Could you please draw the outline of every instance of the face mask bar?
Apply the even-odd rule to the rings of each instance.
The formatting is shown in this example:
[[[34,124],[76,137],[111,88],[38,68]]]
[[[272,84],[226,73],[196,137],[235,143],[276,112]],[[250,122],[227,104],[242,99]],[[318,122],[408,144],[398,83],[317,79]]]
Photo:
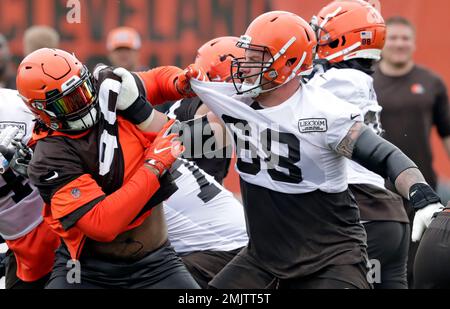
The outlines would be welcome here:
[[[250,44],[242,42],[238,42],[237,47],[246,49],[248,51],[260,52],[262,61],[245,61],[246,58],[236,58],[232,60],[231,71],[232,81],[237,92],[240,95],[251,93],[258,90],[262,90],[264,86],[272,83],[278,77],[277,74],[271,67],[275,60],[269,49],[265,46]],[[254,74],[246,75],[242,74],[242,69],[259,69],[260,71]],[[275,75],[271,79],[263,83],[263,77],[266,73]],[[247,84],[243,81],[246,79],[253,78],[254,77],[258,77],[254,84]],[[270,59],[269,61],[263,61],[266,57],[266,55],[269,55]]]
[[[273,83],[278,77],[278,73],[270,67],[285,53],[297,39],[296,37],[292,37],[274,56],[267,47],[248,43],[251,39],[246,36],[240,38],[242,41],[238,42],[237,47],[244,48],[248,50],[262,53],[262,60],[264,60],[266,53],[270,56],[270,61],[242,61],[243,57],[232,62],[231,71],[232,69],[233,82],[238,94],[242,95],[246,93],[253,97],[255,97],[261,93],[272,91],[280,87],[291,80],[296,76],[298,71],[302,66],[307,56],[307,52],[304,52],[296,67],[293,68],[292,73],[283,83],[269,89],[263,89],[264,86]],[[252,68],[261,69],[260,73],[244,76],[241,72],[242,68]],[[254,84],[247,84],[244,82],[240,87],[236,83],[236,79],[241,81],[255,76],[259,77]],[[262,81],[266,73],[269,78],[272,78],[264,83]],[[233,67],[237,68],[236,73],[233,73]]]

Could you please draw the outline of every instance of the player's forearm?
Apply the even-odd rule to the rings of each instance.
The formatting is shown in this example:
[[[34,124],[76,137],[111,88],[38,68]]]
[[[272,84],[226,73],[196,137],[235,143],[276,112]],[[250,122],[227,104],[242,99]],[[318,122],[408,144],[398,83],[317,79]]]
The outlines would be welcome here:
[[[168,121],[169,119],[165,114],[160,112],[156,110],[153,110],[152,114],[143,122],[138,125],[138,127],[141,131],[146,132],[159,132]]]
[[[426,183],[426,182],[422,174],[419,169],[415,168],[411,168],[404,171],[399,175],[395,181],[395,186],[397,190],[397,192],[405,198],[409,199],[409,195],[410,189],[414,184],[421,183]]]
[[[182,70],[176,67],[172,66],[166,66],[150,70],[146,72],[141,72],[137,73],[141,79],[144,85],[146,92],[146,97],[149,102],[153,105],[159,105],[168,101],[173,101],[181,99],[183,97],[178,91],[175,86],[175,82],[179,74],[183,72]]]
[[[86,234],[90,238],[100,242],[109,242],[115,239],[132,221],[136,217],[152,196],[159,188],[159,181],[154,171],[149,168],[142,166],[131,179],[118,190],[107,197],[87,213],[77,222],[76,226]]]
[[[337,147],[337,152],[351,159],[372,171],[384,177],[388,177],[395,184],[398,191],[403,197],[408,198],[410,189],[414,184],[422,183],[426,183],[424,177],[413,162],[402,152],[396,147],[376,134],[365,126],[360,123],[356,123],[349,131],[347,135]]]

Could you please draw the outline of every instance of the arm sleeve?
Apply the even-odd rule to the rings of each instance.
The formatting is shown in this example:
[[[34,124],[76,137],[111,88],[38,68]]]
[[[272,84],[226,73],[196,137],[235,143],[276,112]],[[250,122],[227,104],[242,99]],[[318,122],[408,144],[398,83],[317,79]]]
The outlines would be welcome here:
[[[438,89],[438,93],[435,99],[435,102],[433,108],[433,121],[437,128],[440,136],[443,138],[450,136],[450,106],[446,87],[441,80],[439,80]]]
[[[109,242],[115,239],[136,217],[159,188],[159,182],[156,176],[145,167],[141,167],[127,183],[114,193],[106,197],[94,205],[87,204],[87,208],[92,208],[78,220],[75,226],[90,238],[100,242]],[[96,190],[94,185],[91,190]]]
[[[54,218],[59,220],[66,231],[75,226],[81,230],[86,236],[97,241],[104,242],[109,242],[116,238],[137,216],[153,195],[159,188],[159,182],[156,176],[145,167],[141,167],[133,176],[130,180],[114,193],[107,196],[92,178],[91,175],[85,174],[66,185],[56,192],[51,201],[51,209]]]
[[[202,104],[201,100],[198,97],[183,99],[179,107],[174,110],[173,113],[176,117],[176,119],[183,122],[184,121],[189,121],[193,119],[194,119],[198,109]]]
[[[177,100],[182,99],[182,95],[178,92],[175,86],[175,82],[179,74],[183,72],[182,70],[176,67],[172,66],[164,66],[144,72],[140,72],[136,73],[141,80],[144,86],[147,100],[154,106],[159,105],[168,101],[173,101]]]

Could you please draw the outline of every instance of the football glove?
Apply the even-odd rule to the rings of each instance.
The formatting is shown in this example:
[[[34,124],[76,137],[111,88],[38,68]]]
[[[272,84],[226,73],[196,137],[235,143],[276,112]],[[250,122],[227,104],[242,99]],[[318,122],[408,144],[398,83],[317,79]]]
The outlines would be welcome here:
[[[138,98],[140,94],[135,80],[133,76],[130,72],[123,68],[118,68],[113,71],[114,74],[118,76],[122,79],[120,91],[117,100],[117,104],[116,106],[117,110],[124,111],[128,109]]]
[[[439,197],[428,184],[422,183],[418,183],[411,186],[409,194],[410,201],[413,207],[416,211],[415,216],[413,223],[412,232],[411,238],[413,242],[417,242],[421,239],[422,235],[433,219],[435,214],[443,210],[444,206],[440,203],[440,199]]]
[[[417,211],[414,218],[412,230],[412,241],[415,242],[420,241],[421,238],[424,232],[428,227],[434,218],[435,214],[441,212],[444,207],[441,203],[435,203],[427,206]]]
[[[163,176],[168,169],[169,169],[179,156],[183,153],[185,149],[179,140],[179,135],[175,133],[170,134],[171,127],[175,124],[175,120],[171,120],[166,124],[156,137],[151,146],[146,150],[145,155],[145,165],[149,166],[155,169],[159,172],[159,177]]]
[[[193,64],[191,64],[178,76],[175,82],[175,85],[178,92],[185,97],[189,98],[190,97],[194,97],[197,95],[193,91],[190,84],[190,79],[196,79],[202,81],[208,81],[207,75],[206,75],[201,68],[199,68]]]
[[[17,140],[15,140],[11,143],[15,146],[16,150],[12,160],[11,159],[10,168],[20,175],[26,178],[28,178],[28,173],[27,171],[31,160],[33,155],[33,150],[21,141]]]
[[[16,139],[20,139],[23,137],[23,133],[20,132],[18,127],[12,126],[8,126],[2,130],[0,134],[0,174],[3,174],[9,167],[12,159],[14,155],[15,151],[14,145],[11,143]]]

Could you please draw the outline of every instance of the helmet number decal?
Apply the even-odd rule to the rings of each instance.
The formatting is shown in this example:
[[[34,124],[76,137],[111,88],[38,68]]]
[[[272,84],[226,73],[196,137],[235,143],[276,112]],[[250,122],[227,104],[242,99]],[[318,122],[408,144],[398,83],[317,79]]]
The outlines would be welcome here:
[[[371,39],[362,39],[362,45],[371,45],[372,42]]]

